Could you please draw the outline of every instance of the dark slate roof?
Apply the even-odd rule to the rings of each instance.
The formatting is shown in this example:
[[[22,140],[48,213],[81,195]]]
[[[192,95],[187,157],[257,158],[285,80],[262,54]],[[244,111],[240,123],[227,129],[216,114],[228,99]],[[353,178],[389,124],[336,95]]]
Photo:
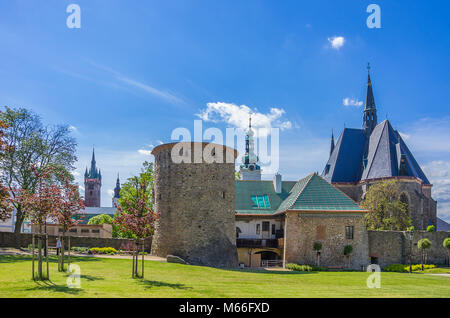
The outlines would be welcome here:
[[[450,224],[443,220],[439,218],[437,218],[437,230],[439,231],[443,231],[450,232]]]
[[[275,192],[272,181],[250,181],[236,180],[235,183],[236,190],[235,209],[237,214],[266,215],[271,215],[277,210],[280,205],[289,195],[292,188],[296,183],[295,181],[282,181],[282,193],[277,193]],[[270,209],[266,209],[255,207],[253,202],[250,196],[258,195],[262,196],[266,194],[269,196],[270,205]]]
[[[364,159],[364,169],[360,180],[388,177],[404,175],[411,176],[421,179],[424,183],[429,184],[428,180],[406,145],[398,132],[394,130],[388,120],[386,120],[376,126],[370,137],[367,152]],[[405,160],[405,167],[406,171],[404,173],[400,173],[400,167],[402,154]]]
[[[374,96],[371,82],[370,75],[369,73],[368,78],[367,87],[365,105],[365,109],[371,109],[376,108]]]
[[[341,134],[322,174],[323,177],[329,182],[355,182],[359,181],[361,170],[361,165],[366,139],[363,129],[357,129],[345,128]]]
[[[277,213],[282,213],[286,211],[315,211],[338,212],[367,212],[361,208],[351,199],[341,191],[334,187],[323,178],[316,173],[314,173],[298,181],[294,187],[293,187],[289,196],[280,206]]]
[[[281,214],[288,210],[301,211],[348,211],[363,212],[363,210],[351,199],[339,190],[334,187],[321,177],[314,173],[296,182],[288,181],[282,181],[282,193],[275,193],[272,181],[248,181],[236,180],[236,195],[235,208],[237,215],[268,215]],[[268,195],[270,203],[270,209],[259,208],[255,206],[251,197],[256,195],[262,196]]]
[[[328,182],[357,182],[362,180],[387,177],[400,176],[412,176],[420,179],[426,184],[430,183],[398,132],[393,129],[389,121],[385,120],[375,127],[369,138],[366,137],[362,129],[353,129],[345,128],[338,141],[326,165],[322,175]],[[404,159],[404,171],[400,170],[402,155]]]

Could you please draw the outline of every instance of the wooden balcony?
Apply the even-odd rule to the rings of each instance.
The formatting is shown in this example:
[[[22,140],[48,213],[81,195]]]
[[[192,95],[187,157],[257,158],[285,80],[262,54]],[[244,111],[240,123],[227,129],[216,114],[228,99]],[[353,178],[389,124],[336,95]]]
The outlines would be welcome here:
[[[236,239],[236,244],[238,248],[278,248],[278,239]]]

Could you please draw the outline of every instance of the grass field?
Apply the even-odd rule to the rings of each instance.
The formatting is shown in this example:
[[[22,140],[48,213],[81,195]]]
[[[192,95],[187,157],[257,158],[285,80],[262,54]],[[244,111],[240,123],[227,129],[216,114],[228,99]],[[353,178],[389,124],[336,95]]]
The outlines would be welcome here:
[[[31,256],[18,256],[0,255],[0,297],[209,297],[355,297],[450,297],[450,277],[416,274],[381,273],[381,289],[370,289],[366,287],[366,280],[369,274],[361,272],[315,272],[309,273],[238,270],[227,270],[150,261],[145,262],[145,280],[130,278],[132,260],[79,257],[73,258],[73,262],[81,266],[81,289],[69,289],[66,285],[67,274],[57,272],[56,258],[51,258],[50,271],[51,282],[37,283],[31,280]],[[433,272],[449,272],[449,269],[437,269]]]

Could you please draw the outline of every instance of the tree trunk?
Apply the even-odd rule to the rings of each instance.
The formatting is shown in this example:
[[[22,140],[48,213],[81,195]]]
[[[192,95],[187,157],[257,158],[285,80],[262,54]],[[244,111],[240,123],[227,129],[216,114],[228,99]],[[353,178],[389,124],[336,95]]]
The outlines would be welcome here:
[[[21,230],[24,218],[23,212],[22,212],[20,207],[19,206],[16,210],[16,221],[14,227],[14,244],[16,248],[20,248],[20,240]]]
[[[133,259],[132,268],[132,278],[136,277],[135,276],[135,253],[133,250],[132,255],[132,261]]]
[[[39,225],[39,229],[38,244],[38,279],[41,280],[42,280],[42,238],[41,225]]]
[[[143,280],[144,276],[144,263],[145,255],[144,251],[145,247],[145,242],[143,239],[142,244],[142,277],[141,277]]]
[[[35,237],[33,232],[32,237],[32,277],[34,281],[35,279],[35,253],[34,249],[35,245]]]
[[[61,271],[64,272],[64,266],[65,242],[65,237],[66,231],[64,227],[63,230],[63,236],[62,236],[60,244],[61,244],[61,250],[60,254],[61,260]]]

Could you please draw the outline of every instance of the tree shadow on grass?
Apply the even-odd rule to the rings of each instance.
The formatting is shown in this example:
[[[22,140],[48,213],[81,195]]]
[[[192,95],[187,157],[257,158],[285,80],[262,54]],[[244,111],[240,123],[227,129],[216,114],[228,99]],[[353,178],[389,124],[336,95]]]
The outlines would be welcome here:
[[[20,262],[31,261],[32,259],[32,255],[14,255],[2,254],[4,255],[0,255],[0,263],[11,263]],[[81,257],[77,256],[75,257],[71,256],[71,263],[90,262],[94,261],[97,262],[101,260],[99,258],[89,257]],[[58,263],[58,259],[56,255],[49,255],[49,263]],[[37,261],[37,255],[35,255],[35,261]],[[65,257],[67,264],[67,254]],[[43,257],[43,261],[45,262],[45,257]]]
[[[170,283],[158,281],[142,280],[141,281],[140,279],[139,284],[143,285],[145,288],[162,287],[170,287],[170,288],[183,290],[192,289],[192,287],[185,286],[184,284],[174,283]]]
[[[74,295],[76,295],[82,291],[82,289],[72,288],[66,287],[68,286],[57,285],[50,281],[36,281],[36,286],[32,288],[27,289],[27,291],[40,291],[47,290],[52,292],[63,293]]]

